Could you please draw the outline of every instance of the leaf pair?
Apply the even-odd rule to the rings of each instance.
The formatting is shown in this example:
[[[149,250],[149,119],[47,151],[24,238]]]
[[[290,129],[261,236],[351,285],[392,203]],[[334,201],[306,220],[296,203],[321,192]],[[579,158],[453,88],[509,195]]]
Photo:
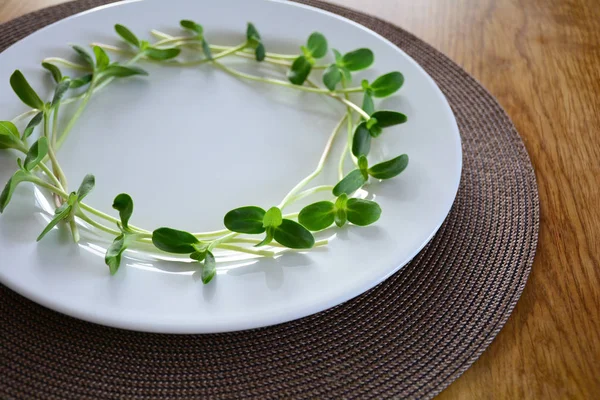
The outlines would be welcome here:
[[[209,248],[209,244],[200,241],[190,233],[169,228],[164,227],[154,230],[152,237],[152,241],[155,247],[165,252],[177,254],[189,254],[190,258],[202,264],[201,278],[204,284],[208,283],[213,279],[216,274],[216,263],[215,258]]]
[[[336,87],[343,79],[347,82],[351,82],[351,72],[365,69],[371,66],[374,61],[374,53],[369,49],[365,48],[361,48],[347,53],[343,55],[338,51],[334,49],[332,50],[335,57],[335,62],[329,65],[325,70],[323,76],[323,82],[329,90],[334,91]]]
[[[395,158],[375,165],[369,168],[366,156],[362,155],[358,158],[358,169],[353,170],[340,181],[336,185],[333,189],[334,196],[339,196],[344,193],[350,195],[364,185],[367,181],[369,176],[379,179],[390,179],[400,174],[408,166],[408,156],[404,154]]]
[[[122,193],[115,197],[112,207],[119,212],[120,220],[121,221],[118,225],[121,231],[121,235],[117,236],[105,254],[105,262],[109,267],[111,275],[114,275],[118,270],[120,266],[122,255],[131,243],[140,237],[140,234],[136,234],[129,226],[129,220],[133,212],[134,206],[132,198],[127,193]]]
[[[267,211],[259,207],[253,206],[246,206],[229,211],[224,218],[224,225],[230,230],[234,232],[249,234],[261,234],[266,232],[265,239],[255,246],[267,245],[273,240],[286,247],[296,249],[305,249],[313,247],[315,241],[313,235],[299,223],[288,219],[284,219],[280,209],[276,207],[272,207]]]
[[[153,60],[161,61],[175,58],[180,54],[181,50],[177,48],[169,48],[163,49],[151,46],[146,40],[139,40],[135,34],[125,26],[120,24],[115,24],[115,32],[124,40],[131,45],[138,49],[147,57]]]
[[[260,35],[256,28],[252,23],[248,22],[247,27],[246,36],[247,38],[247,42],[250,47],[254,48],[255,52],[255,56],[257,61],[263,61],[266,55],[266,51]]]
[[[356,126],[353,137],[352,146],[352,153],[357,157],[368,155],[371,145],[371,139],[376,138],[382,133],[384,128],[404,123],[407,121],[407,116],[399,112],[387,110],[382,110],[371,113],[371,117],[368,121],[363,121]]]
[[[48,152],[48,143],[46,137],[40,137],[30,148],[23,163],[20,158],[17,161],[19,168],[8,181],[0,195],[0,213],[2,213],[9,203],[16,188],[21,182],[29,180],[33,177],[31,173],[43,160],[46,156]],[[3,126],[5,126],[4,121],[0,123],[0,132]],[[1,143],[2,136],[0,133],[0,143]]]
[[[20,149],[24,147],[18,130],[16,126],[12,122],[8,121],[0,121],[0,149],[9,149],[11,148],[16,149]]]
[[[302,85],[308,77],[311,71],[316,59],[322,58],[326,55],[328,46],[326,38],[320,32],[313,32],[309,37],[305,46],[300,46],[303,54],[296,58],[293,62],[287,75],[290,82],[297,85]]]
[[[359,226],[364,226],[369,225],[375,222],[380,218],[381,212],[381,208],[377,203],[372,201],[354,198],[348,199],[347,194],[343,193],[337,198],[335,203],[328,201],[322,201],[311,204],[303,208],[299,214],[298,219],[301,224],[312,231],[319,231],[328,228],[334,223],[341,228],[348,221]]]
[[[203,31],[203,27],[199,24],[193,21],[189,20],[180,20],[180,24],[183,28],[191,31],[195,33],[197,39],[201,42],[204,55],[208,60],[212,59],[212,53],[209,45],[205,39]]]
[[[404,76],[399,72],[395,71],[383,75],[377,78],[370,84],[367,80],[362,80],[361,85],[367,94],[374,97],[380,98],[389,96],[399,90],[402,86],[404,82]]]
[[[38,237],[36,241],[39,241],[60,222],[63,221],[74,222],[74,217],[79,208],[79,204],[91,191],[95,185],[95,179],[93,175],[89,174],[84,177],[84,178],[77,191],[70,193],[66,202],[55,210],[55,215],[54,217]],[[72,231],[74,241],[78,243],[79,237],[74,228]]]

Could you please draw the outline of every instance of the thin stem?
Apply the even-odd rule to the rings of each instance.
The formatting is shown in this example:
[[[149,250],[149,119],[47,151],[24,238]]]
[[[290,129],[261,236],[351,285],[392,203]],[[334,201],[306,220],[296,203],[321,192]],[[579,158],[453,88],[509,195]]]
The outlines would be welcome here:
[[[32,109],[30,110],[25,112],[13,118],[11,122],[12,122],[15,124],[21,120],[29,116],[32,116],[38,113],[41,110],[36,109]]]
[[[349,147],[347,142],[341,154],[338,166],[338,177],[341,181],[344,177],[344,168],[345,160],[347,157],[349,151]]]
[[[121,235],[121,232],[110,228],[106,226],[95,221],[81,211],[80,211],[75,214],[84,221],[94,227],[112,235],[117,236]]]
[[[91,71],[89,67],[79,64],[70,61],[62,58],[56,57],[51,57],[43,60],[43,62],[48,63],[62,64],[63,65],[69,67],[73,69],[87,71]]]
[[[62,187],[66,189],[68,186],[66,177],[59,164],[53,146],[49,144],[48,149],[48,155],[52,163],[54,173],[62,184]],[[43,121],[44,127],[44,136],[49,140],[49,134],[48,130],[49,126],[48,115],[45,111],[43,116],[44,122]]]
[[[58,195],[64,199],[68,199],[68,195],[65,191],[58,188],[48,183],[37,177],[33,176],[32,176],[27,179],[27,180],[39,186],[40,187],[44,188],[57,195]]]
[[[55,186],[62,190],[64,190],[61,183],[48,167],[42,162],[41,161],[38,165],[38,166],[53,183]]]
[[[214,61],[232,54],[237,52],[241,50],[249,43],[245,42],[237,46],[230,48],[229,50],[223,51],[214,56],[210,59],[206,58],[199,60],[187,62],[180,62],[177,64],[184,66],[200,65],[205,63]]]
[[[332,185],[322,185],[304,191],[297,194],[289,199],[289,201],[288,205],[300,200],[313,194],[325,191],[329,191],[333,190],[334,186]]]
[[[58,126],[58,118],[60,103],[58,103],[55,107],[53,112],[52,133],[52,138],[51,145],[56,148],[56,144],[58,132],[57,128]]]
[[[223,243],[215,246],[216,248],[228,250],[245,253],[266,257],[272,257],[276,254],[273,251],[250,248],[235,245],[231,244]]]
[[[85,109],[93,93],[95,84],[95,80],[93,79],[83,98],[83,99],[79,106],[64,129],[57,141],[55,148],[59,150],[66,139],[71,130]]]
[[[344,121],[348,117],[345,114],[340,120],[332,132],[330,136],[317,166],[315,170],[296,185],[284,198],[280,204],[278,208],[282,209],[289,204],[292,197],[300,190],[305,186],[321,172],[325,164],[325,162],[332,146],[334,140]]]

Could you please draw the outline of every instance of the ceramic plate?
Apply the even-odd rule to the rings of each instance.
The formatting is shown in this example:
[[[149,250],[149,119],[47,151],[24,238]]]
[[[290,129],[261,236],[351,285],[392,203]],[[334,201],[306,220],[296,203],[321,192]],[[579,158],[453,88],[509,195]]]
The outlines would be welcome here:
[[[438,87],[417,63],[386,39],[358,24],[325,11],[289,2],[253,0],[199,1],[184,0],[162,1],[149,0],[114,4],[68,18],[36,32],[0,54],[0,118],[9,120],[26,110],[10,90],[9,75],[19,68],[39,92],[51,93],[51,78],[40,66],[42,58],[54,56],[74,58],[68,45],[96,42],[121,45],[113,30],[114,23],[122,23],[149,40],[151,28],[179,35],[178,20],[191,18],[203,24],[209,42],[234,46],[244,40],[247,21],[255,23],[269,52],[296,53],[312,31],[323,32],[331,46],[343,52],[366,46],[375,52],[375,66],[354,76],[355,84],[391,71],[401,71],[405,77],[404,87],[391,97],[378,101],[376,107],[401,111],[408,116],[408,123],[387,129],[375,143],[369,158],[376,163],[407,152],[411,160],[407,169],[394,180],[371,183],[357,195],[378,201],[384,211],[377,224],[362,228],[352,226],[326,232],[331,241],[327,248],[285,254],[271,259],[219,256],[218,276],[205,287],[194,272],[194,264],[159,260],[140,251],[126,252],[119,272],[111,277],[103,259],[108,239],[84,230],[80,244],[71,243],[66,228],[53,229],[41,243],[34,241],[49,219],[49,199],[30,185],[21,185],[0,220],[0,281],[11,289],[51,309],[92,322],[132,330],[177,333],[202,333],[241,330],[285,322],[325,310],[359,295],[399,270],[429,241],[448,214],[456,194],[461,172],[461,146],[457,125],[449,105]],[[112,215],[113,196],[124,191],[132,195],[136,205],[132,223],[151,229],[164,226],[193,231],[222,229],[224,212],[243,205],[275,206],[294,185],[315,168],[328,137],[344,111],[343,105],[325,96],[237,79],[208,65],[186,69],[144,64],[151,76],[114,82],[94,97],[58,155],[73,187],[88,173],[96,175],[96,187],[85,202]],[[229,58],[224,63],[255,74],[284,77],[284,70],[241,59]],[[335,183],[342,140],[337,141],[324,172],[314,184]],[[4,185],[16,168],[16,153],[0,152],[0,180]]]

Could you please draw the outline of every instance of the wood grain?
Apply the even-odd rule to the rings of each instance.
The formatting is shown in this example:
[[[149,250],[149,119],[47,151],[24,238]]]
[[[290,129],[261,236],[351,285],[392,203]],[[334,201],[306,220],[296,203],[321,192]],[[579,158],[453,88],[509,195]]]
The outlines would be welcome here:
[[[511,117],[526,144],[536,171],[541,199],[541,227],[538,253],[525,291],[508,323],[482,357],[460,378],[439,396],[446,399],[597,398],[600,394],[600,8],[597,0],[459,0],[329,0],[382,18],[411,31],[456,61],[491,91]],[[0,0],[0,23],[34,10],[63,2],[63,0]]]

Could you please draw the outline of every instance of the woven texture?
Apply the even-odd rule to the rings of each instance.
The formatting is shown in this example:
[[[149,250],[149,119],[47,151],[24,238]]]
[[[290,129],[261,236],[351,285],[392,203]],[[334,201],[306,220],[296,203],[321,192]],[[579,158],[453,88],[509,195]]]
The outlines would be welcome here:
[[[388,38],[421,64],[443,90],[457,118],[463,142],[464,164],[460,189],[452,211],[434,239],[409,265],[375,288],[353,300],[322,313],[283,325],[238,333],[181,336],[139,333],[104,327],[66,317],[38,305],[0,285],[0,398],[28,398],[257,398],[431,398],[445,388],[474,362],[504,325],[524,287],[534,257],[539,225],[538,196],[534,173],[523,143],[505,113],[490,94],[461,68],[433,48],[398,27],[363,14],[316,1],[304,2],[353,19]],[[0,26],[0,50],[47,24],[92,7],[111,2],[104,0],[81,0],[38,11]]]

